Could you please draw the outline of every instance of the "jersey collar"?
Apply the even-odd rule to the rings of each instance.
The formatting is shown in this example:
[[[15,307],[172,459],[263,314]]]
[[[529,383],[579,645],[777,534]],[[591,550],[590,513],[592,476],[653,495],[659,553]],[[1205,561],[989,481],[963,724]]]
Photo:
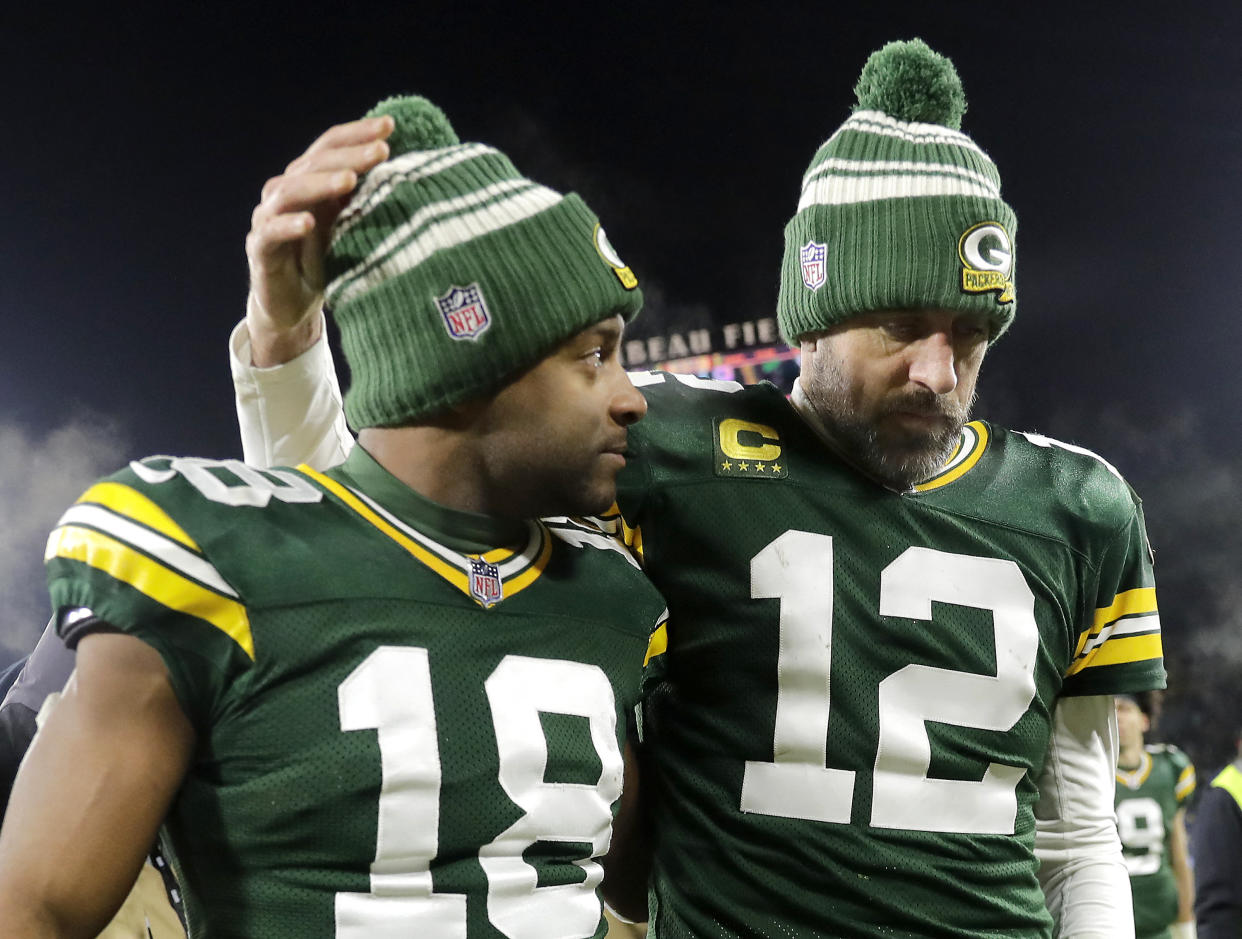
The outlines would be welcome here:
[[[485,552],[500,545],[512,545],[526,540],[528,536],[526,523],[452,508],[430,500],[397,479],[367,452],[361,444],[356,444],[344,464],[329,474],[366,493],[404,521],[436,539],[439,543],[464,553]]]
[[[392,476],[358,445],[344,464],[324,475],[305,465],[298,467],[362,520],[378,530],[414,558],[487,609],[512,596],[537,580],[550,559],[552,542],[546,527],[538,521],[514,522],[448,508],[423,497]]]
[[[1149,776],[1153,763],[1150,753],[1144,750],[1141,755],[1139,765],[1131,770],[1125,770],[1118,766],[1116,772],[1116,778],[1117,782],[1133,790],[1139,789]]]

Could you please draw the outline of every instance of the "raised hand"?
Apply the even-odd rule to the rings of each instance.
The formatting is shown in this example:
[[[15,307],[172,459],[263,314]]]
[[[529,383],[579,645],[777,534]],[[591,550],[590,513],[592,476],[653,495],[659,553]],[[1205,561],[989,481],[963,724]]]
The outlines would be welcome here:
[[[266,181],[245,242],[251,281],[246,313],[253,365],[270,366],[289,361],[314,344],[319,336],[324,285],[323,260],[331,225],[353,191],[361,175],[388,157],[387,139],[394,126],[391,117],[385,116],[336,125],[323,134],[281,174]]]

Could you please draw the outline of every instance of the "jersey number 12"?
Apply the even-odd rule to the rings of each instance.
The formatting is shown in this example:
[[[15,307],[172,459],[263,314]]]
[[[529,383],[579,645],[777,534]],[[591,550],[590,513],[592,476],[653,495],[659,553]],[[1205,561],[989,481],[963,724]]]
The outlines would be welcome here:
[[[879,724],[870,825],[881,828],[943,832],[1013,834],[1017,809],[1016,788],[1025,771],[1020,767],[991,762],[979,782],[930,778],[931,749],[925,721],[993,731],[1009,731],[1026,712],[1035,695],[1034,672],[1038,646],[1033,594],[1015,562],[909,547],[881,572],[879,614],[932,622],[932,601],[989,610],[993,615],[997,668],[994,676],[916,664],[905,665],[878,683]],[[827,767],[827,737],[830,714],[833,616],[833,538],[822,534],[788,530],[755,556],[751,564],[751,597],[780,599],[779,652],[773,762],[749,761],[745,763],[740,808],[746,812],[846,824],[851,820],[855,771]]]

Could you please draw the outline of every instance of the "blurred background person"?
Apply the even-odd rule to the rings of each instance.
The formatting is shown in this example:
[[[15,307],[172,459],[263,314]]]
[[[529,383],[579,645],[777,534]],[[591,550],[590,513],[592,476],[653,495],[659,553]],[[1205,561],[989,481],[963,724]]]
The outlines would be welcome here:
[[[1188,756],[1170,744],[1145,744],[1145,737],[1154,725],[1157,696],[1149,692],[1115,697],[1118,724],[1119,754],[1116,776],[1116,812],[1125,861],[1131,881],[1136,939],[1192,939],[1195,935],[1194,910],[1194,883],[1190,863],[1185,819],[1187,802],[1196,787],[1195,771]]]
[[[1195,817],[1193,849],[1196,897],[1195,906],[1199,939],[1237,939],[1242,936],[1242,728],[1235,737],[1235,759],[1216,776],[1200,798]]]

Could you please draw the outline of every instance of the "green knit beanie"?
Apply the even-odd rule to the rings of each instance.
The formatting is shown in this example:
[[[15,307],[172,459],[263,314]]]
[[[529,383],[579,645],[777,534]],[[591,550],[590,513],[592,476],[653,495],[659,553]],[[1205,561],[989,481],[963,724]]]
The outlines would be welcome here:
[[[390,158],[367,174],[335,222],[325,263],[326,304],[337,323],[352,376],[344,407],[351,427],[392,426],[420,420],[457,403],[494,392],[578,332],[618,313],[629,322],[642,306],[636,277],[616,254],[594,214],[577,195],[562,195],[522,177],[503,153],[479,143],[461,144],[443,112],[422,97],[397,97],[379,103],[367,116],[392,115],[396,126],[389,140]]]
[[[999,172],[985,153],[959,127],[967,103],[953,63],[916,39],[890,43],[869,57],[855,89],[858,102],[851,117],[818,149],[804,177],[797,213],[786,227],[777,320],[785,340],[795,345],[805,333],[824,330],[856,314],[874,310],[935,308],[987,314],[993,341],[1011,324],[1016,306],[1014,283],[1016,214],[1001,198]]]

